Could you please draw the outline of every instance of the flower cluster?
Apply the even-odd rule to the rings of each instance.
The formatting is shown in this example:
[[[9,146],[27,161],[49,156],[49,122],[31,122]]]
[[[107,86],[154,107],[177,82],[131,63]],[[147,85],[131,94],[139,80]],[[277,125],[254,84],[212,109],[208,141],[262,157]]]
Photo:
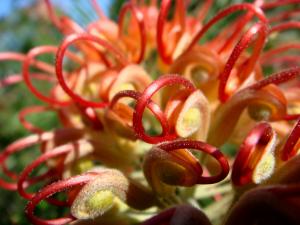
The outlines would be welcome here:
[[[252,3],[234,4],[205,19],[214,1],[205,0],[188,14],[187,8],[191,1],[177,0],[128,1],[122,8],[116,23],[105,16],[95,0],[91,1],[100,19],[83,28],[67,17],[56,14],[50,0],[44,0],[50,20],[66,36],[59,46],[45,46],[33,47],[26,55],[10,52],[0,53],[0,60],[14,60],[22,63],[21,75],[12,75],[1,81],[2,87],[24,81],[30,92],[43,102],[45,106],[30,106],[19,113],[20,123],[33,134],[16,141],[5,148],[0,155],[0,165],[8,179],[0,179],[0,186],[5,189],[16,191],[28,201],[25,212],[29,220],[34,224],[57,225],[62,224],[141,224],[145,225],[182,224],[221,224],[300,224],[300,159],[297,153],[300,146],[300,77],[299,56],[293,52],[300,48],[297,38],[282,44],[283,37],[300,28],[300,22],[292,21],[299,11],[296,0],[270,1],[256,0]],[[25,150],[34,145],[40,146],[40,155],[26,166],[20,174],[16,174],[12,168],[7,168],[6,161],[11,155]],[[46,131],[26,119],[27,115],[52,111],[56,113],[61,123],[61,127]],[[43,219],[35,215],[35,207],[43,200],[59,207],[70,207],[70,214],[62,218]],[[50,64],[37,58],[45,54],[55,54],[55,64]],[[42,165],[48,169],[45,173],[34,177],[30,174]],[[45,185],[38,193],[32,193],[27,189],[37,183]],[[239,146],[234,152],[228,152],[224,146],[229,143]],[[54,194],[65,192],[65,200],[59,200]],[[227,22],[222,27],[218,26],[220,21]],[[212,37],[207,36],[208,31],[214,31]],[[274,71],[271,76],[265,71]]]

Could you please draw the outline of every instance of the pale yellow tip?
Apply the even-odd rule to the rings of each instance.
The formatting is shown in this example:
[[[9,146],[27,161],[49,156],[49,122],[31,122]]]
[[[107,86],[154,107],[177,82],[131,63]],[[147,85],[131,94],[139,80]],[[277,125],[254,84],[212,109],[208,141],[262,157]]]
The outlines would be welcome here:
[[[261,183],[272,175],[273,172],[275,167],[275,162],[276,162],[275,158],[273,154],[267,154],[267,155],[263,157],[257,165],[253,173],[253,174],[252,178],[254,183],[258,184]]]
[[[199,109],[197,108],[190,108],[190,109],[186,111],[182,117],[181,121],[178,121],[177,132],[179,136],[184,137],[184,138],[189,136],[196,132],[199,128],[201,124],[201,113]]]
[[[277,137],[275,132],[273,131],[271,139],[265,148],[265,151],[262,157],[258,163],[257,164],[253,172],[252,179],[255,184],[257,184],[261,183],[270,177],[273,173],[275,168],[276,160],[274,154],[274,149],[275,151]]]
[[[97,210],[98,209],[102,209],[103,211],[107,211],[113,204],[115,196],[114,195],[110,190],[102,190],[93,194],[93,196],[86,201],[86,207],[91,211]]]

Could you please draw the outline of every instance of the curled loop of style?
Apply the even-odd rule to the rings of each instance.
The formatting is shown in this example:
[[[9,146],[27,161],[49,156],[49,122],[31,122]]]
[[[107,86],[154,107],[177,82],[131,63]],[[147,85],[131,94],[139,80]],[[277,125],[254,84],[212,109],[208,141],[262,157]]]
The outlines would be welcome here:
[[[233,165],[231,178],[234,185],[238,186],[245,185],[250,183],[254,183],[258,184],[270,177],[275,167],[275,162],[274,151],[276,144],[276,135],[272,128],[268,123],[262,122],[252,129],[245,139],[241,146],[239,150],[236,158]]]

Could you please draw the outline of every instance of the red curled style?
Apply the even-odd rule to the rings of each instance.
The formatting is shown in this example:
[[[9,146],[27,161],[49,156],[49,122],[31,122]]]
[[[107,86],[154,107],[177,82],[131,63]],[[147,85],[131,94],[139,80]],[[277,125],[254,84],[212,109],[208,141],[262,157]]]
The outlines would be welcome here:
[[[164,150],[168,152],[179,149],[194,149],[198,151],[207,153],[208,154],[212,157],[217,160],[220,166],[220,170],[219,174],[213,176],[207,177],[208,176],[203,176],[203,174],[199,174],[197,184],[209,184],[216,183],[222,180],[228,175],[230,168],[228,162],[226,158],[221,152],[220,150],[206,143],[200,141],[186,140],[174,140],[176,141],[167,142],[159,144],[157,147]]]
[[[119,15],[119,22],[118,20],[119,28],[119,35],[122,39],[123,34],[122,33],[122,28],[124,24],[124,18],[127,12],[130,11],[131,11],[133,16],[137,22],[138,23],[140,38],[140,51],[139,55],[136,60],[135,58],[133,61],[138,64],[143,60],[145,53],[147,41],[145,23],[143,14],[136,6],[131,3],[126,3],[122,8]]]
[[[264,9],[271,9],[276,7],[285,5],[292,4],[300,3],[300,0],[287,0],[281,1],[283,0],[276,0],[278,1],[274,0],[276,1],[265,3],[262,5],[263,10]]]
[[[3,52],[1,53],[0,54],[0,61],[17,61],[21,62],[21,63],[25,61],[27,57],[24,55],[19,53],[11,52]],[[0,80],[0,88],[19,83],[19,82],[23,81],[23,73],[22,75],[18,74],[12,74]],[[32,59],[30,63],[38,69],[48,73],[54,71],[54,67],[51,65],[47,63],[37,60]],[[44,73],[31,73],[30,76],[35,79],[44,81],[53,82],[56,80],[54,77],[50,77],[50,76]]]
[[[270,29],[270,33],[274,32],[278,32],[290,29],[300,29],[300,22],[298,21],[287,21],[289,22],[284,22],[280,24],[274,26]]]
[[[300,119],[298,119],[298,120],[295,126],[291,132],[283,148],[281,158],[284,161],[286,161],[290,159],[297,154],[300,146],[299,147],[300,131]]]
[[[150,84],[144,91],[139,98],[135,107],[135,110],[133,116],[133,127],[138,137],[144,141],[153,144],[166,141],[166,137],[164,136],[157,136],[153,137],[146,134],[142,123],[142,119],[144,111],[148,103],[151,99],[151,98],[157,91],[163,87],[168,86],[179,84],[177,85],[183,85],[186,89],[191,91],[191,92],[195,90],[195,88],[191,82],[184,78],[178,75],[165,75],[163,76],[162,76],[158,79]]]
[[[273,16],[274,17],[269,18],[269,22],[271,23],[278,22],[292,18],[294,16],[295,16],[299,15],[300,11],[300,9],[292,9],[292,10],[284,12],[281,13],[281,14]]]
[[[5,61],[3,60],[10,61],[17,61],[22,62],[26,59],[26,55],[14,52],[3,52],[1,53],[0,54],[0,61]],[[36,60],[32,60],[32,64],[37,68],[44,71],[49,72],[55,71],[53,69],[53,66],[47,63]]]
[[[46,131],[42,129],[38,127],[37,127],[31,123],[26,120],[26,116],[30,114],[43,112],[46,111],[51,110],[51,108],[50,107],[40,106],[30,106],[32,107],[27,107],[23,109],[19,112],[19,120],[21,124],[22,124],[24,128],[33,133],[41,133]]]
[[[157,50],[160,56],[165,63],[170,64],[171,64],[173,60],[172,57],[172,53],[174,49],[169,49],[167,48],[165,43],[164,36],[165,32],[164,31],[168,13],[172,2],[172,0],[162,0],[158,17],[157,24],[157,32],[156,36],[157,44]],[[185,16],[186,18],[185,11],[185,4],[183,0],[176,0],[176,9],[174,17],[175,17],[174,20],[180,20],[176,22],[179,23],[180,29],[179,36],[176,38],[175,43],[175,47],[185,29]],[[169,50],[169,52],[166,51]]]
[[[73,33],[79,33],[84,32],[84,29],[81,27],[76,23],[70,19],[64,16],[60,17],[57,16],[54,9],[53,8],[53,4],[52,6],[51,0],[44,0],[45,2],[45,3],[49,17],[51,21],[57,28],[59,30],[64,34]]]
[[[262,10],[254,5],[249,3],[243,3],[239,4],[236,4],[229,7],[221,11],[215,16],[206,24],[202,27],[202,28],[195,36],[189,45],[186,49],[181,55],[185,54],[191,50],[199,41],[211,26],[225,17],[237,11],[243,10],[247,10],[255,14],[263,24],[267,24],[267,19],[264,14]]]
[[[87,100],[84,99],[77,94],[69,87],[68,86],[64,78],[63,71],[63,59],[66,51],[69,46],[75,42],[81,40],[90,41],[100,45],[109,50],[115,57],[121,65],[125,65],[128,63],[122,52],[121,52],[109,43],[102,39],[92,35],[88,34],[72,34],[65,38],[65,39],[60,46],[57,52],[56,59],[56,74],[59,82],[64,91],[75,101],[82,105],[87,106],[85,107],[101,108],[106,107],[108,103],[102,102],[95,102]]]
[[[146,107],[151,111],[158,120],[160,122],[162,129],[162,135],[161,133],[160,137],[165,137],[167,141],[168,140],[173,139],[173,137],[169,136],[169,129],[168,122],[165,115],[157,104],[151,100],[150,100]],[[134,99],[137,100],[141,97],[141,93],[131,90],[124,90],[126,91],[121,91],[116,94],[111,101],[109,107],[112,109],[119,99],[125,97],[129,97]]]
[[[104,20],[107,19],[107,18],[101,7],[98,3],[97,0],[91,0],[91,4],[93,7],[95,11],[98,15],[100,19]]]
[[[291,65],[297,65],[299,61],[299,57],[298,55],[290,56],[283,56],[279,55],[280,53],[290,50],[294,50],[295,49],[300,50],[300,43],[291,43],[283,45],[273,49],[271,49],[262,54],[260,61],[263,65],[265,64],[270,65],[273,63],[282,62],[287,62],[294,63]],[[279,56],[279,57],[274,59],[274,56]]]
[[[24,190],[25,186],[24,185],[27,180],[28,182],[28,177],[32,171],[44,162],[53,158],[59,157],[60,156],[64,156],[70,152],[76,150],[76,145],[79,143],[76,143],[72,144],[68,144],[60,146],[48,152],[46,152],[40,156],[25,168],[20,175],[18,181],[17,186],[18,184],[18,191],[21,196],[26,199],[30,200],[34,195],[33,193],[28,193]],[[63,168],[59,168],[59,164],[55,169],[56,169],[59,176],[60,177],[61,177],[61,173],[60,175],[58,170]],[[54,171],[49,170],[46,174],[53,173]]]
[[[233,25],[234,26],[234,31],[227,39],[224,44],[218,51],[219,54],[228,49],[229,46],[236,40],[239,35],[241,30],[243,30],[249,21],[253,18],[254,14],[252,11],[250,11],[246,14]],[[263,0],[257,0],[252,3],[256,6],[260,8],[263,3]],[[233,29],[231,27],[229,28],[228,26],[227,30],[229,29]],[[218,36],[222,35],[222,33],[218,35]],[[224,32],[226,31],[225,29]]]
[[[12,52],[3,52],[1,53],[0,54],[0,61],[17,61],[22,63],[26,60],[27,56],[23,54]],[[0,88],[3,87],[18,83],[22,81],[23,81],[23,73],[22,75],[16,74],[12,74],[3,79],[0,80]],[[47,63],[37,60],[32,59],[31,64],[36,67],[36,68],[45,72],[52,73],[50,72],[54,71],[54,67],[51,65]],[[40,80],[48,81],[50,82],[55,81],[50,76],[43,73],[33,73],[32,72],[31,77]]]
[[[205,0],[205,3],[203,3],[202,9],[198,12],[197,19],[200,21],[204,20],[208,13],[213,3],[213,0]]]
[[[94,109],[90,107],[86,107],[79,104],[76,105],[78,109],[82,116],[83,121],[85,121],[88,125],[92,127],[96,130],[101,130],[103,129],[103,125],[101,121],[98,117],[97,113]]]
[[[9,75],[9,76],[5,78],[0,80],[0,88],[6,87],[14,84],[21,83],[19,82],[23,81],[23,77],[21,75],[17,74],[12,74],[14,75]]]
[[[267,62],[263,60],[261,61],[263,65],[270,65],[268,66],[275,65],[286,65],[290,67],[294,67],[297,66],[300,59],[299,55],[287,56],[289,55],[283,55],[277,58],[264,58],[269,60]],[[269,52],[272,57],[275,56],[270,52],[272,52],[271,50],[267,52],[268,54]],[[280,52],[281,49],[279,48],[278,47],[278,52]],[[276,50],[277,50],[277,49],[273,49]]]
[[[59,181],[51,184],[47,186],[41,190],[35,195],[31,199],[28,203],[26,207],[25,212],[28,218],[33,224],[46,225],[62,225],[67,224],[75,220],[75,218],[74,217],[70,215],[66,217],[55,219],[48,220],[39,218],[34,215],[34,210],[37,205],[43,200],[46,199],[52,195],[59,192],[65,191],[65,190],[81,186],[89,182],[98,175],[100,175],[98,173],[94,173],[90,172],[92,173],[87,173],[83,175],[80,175],[72,177],[68,179]]]
[[[248,76],[252,71],[260,54],[260,53],[264,46],[267,35],[267,26],[264,24],[257,24],[252,26],[241,39],[235,47],[232,52],[225,66],[223,71],[220,75],[219,80],[220,78],[219,91],[219,97],[220,101],[224,103],[230,96],[230,93],[226,93],[226,88],[228,81],[229,77],[234,66],[241,54],[255,39],[254,38],[255,35],[258,34],[256,39],[255,46],[250,58],[246,60],[246,65],[241,65],[246,67],[242,69],[244,78]],[[233,92],[236,90],[230,90]]]
[[[283,119],[284,120],[288,121],[293,120],[298,120],[296,119],[300,118],[300,114],[296,114],[288,115],[288,114],[284,116]]]
[[[270,84],[274,84],[278,85],[282,83],[286,82],[297,77],[298,76],[300,76],[300,67],[293,67],[295,68],[288,69],[275,74],[271,75],[264,79],[257,82],[252,85],[248,86],[247,88],[251,89],[255,89],[257,90],[262,88]]]
[[[18,175],[13,172],[8,170],[5,163],[9,156],[13,154],[24,150],[24,149],[36,144],[43,142],[48,141],[52,139],[54,134],[50,132],[45,132],[45,133],[37,135],[32,135],[14,142],[7,147],[6,146],[5,150],[0,153],[0,167],[1,165],[3,171],[6,175],[12,179],[11,183],[4,180],[5,179],[0,179],[0,186],[5,189],[10,190],[16,190],[17,188],[16,180],[18,179]]]
[[[54,11],[53,7],[51,3],[51,0],[44,0],[48,13],[50,19],[53,24],[59,29],[61,29],[61,25],[59,19],[56,15]]]
[[[243,30],[247,24],[253,17],[254,13],[250,11],[249,12],[236,22],[237,23],[233,25],[234,27],[234,32],[229,36],[224,44],[218,51],[219,54],[228,49],[228,48],[236,39],[239,35],[241,30]],[[254,1],[253,4],[258,7],[262,6],[263,0],[256,0],[258,1]],[[229,27],[226,29],[232,29],[231,27],[229,28]],[[222,35],[222,33],[218,35]]]
[[[266,122],[262,122],[252,129],[242,144],[234,161],[231,178],[234,185],[239,186],[248,184],[252,181],[252,177],[253,171],[265,152],[265,149],[257,148],[256,147],[261,145],[264,146],[269,143],[273,135],[272,127]]]
[[[300,50],[300,44],[296,42],[292,43],[284,44],[269,50],[263,53],[260,60],[262,64],[266,63],[283,62],[288,62],[292,63],[296,65],[299,60],[299,56],[298,58],[297,55],[291,56],[280,56],[274,59],[273,58],[277,56],[278,56],[278,54],[286,51],[291,50],[297,49]],[[296,29],[300,30],[300,22],[296,21],[290,21],[286,22],[283,22],[272,27],[269,31],[269,36],[273,33],[287,31],[285,30]]]
[[[30,76],[30,71],[29,73],[30,66],[33,62],[34,57],[35,57],[42,54],[49,53],[56,53],[56,52],[58,48],[54,46],[42,46],[31,49],[24,60],[22,71],[23,78],[30,91],[40,100],[50,104],[53,105],[65,106],[70,104],[70,101],[59,101],[53,98],[44,95],[35,87],[31,81]],[[46,68],[47,63],[44,63],[43,69],[51,74],[55,74],[55,68],[51,65],[52,66],[48,65]],[[75,55],[68,52],[68,56],[78,62],[82,61]]]

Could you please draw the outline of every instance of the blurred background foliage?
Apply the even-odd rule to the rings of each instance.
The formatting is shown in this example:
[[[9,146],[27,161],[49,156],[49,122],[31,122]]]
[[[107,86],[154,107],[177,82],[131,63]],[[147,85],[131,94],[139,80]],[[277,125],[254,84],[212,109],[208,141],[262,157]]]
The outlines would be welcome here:
[[[27,53],[32,47],[42,45],[58,45],[62,39],[62,36],[50,22],[47,18],[47,15],[42,0],[5,0],[6,5],[1,3],[1,8],[10,7],[10,12],[0,15],[0,51],[12,51],[16,52]],[[0,149],[4,149],[8,144],[20,138],[24,137],[29,134],[20,124],[18,118],[18,114],[21,109],[27,106],[39,105],[43,104],[33,96],[27,89],[23,83],[5,88],[0,88]],[[7,191],[0,189],[0,225],[13,224],[29,224],[25,217],[24,212],[25,202],[17,193]],[[85,0],[67,1],[63,1],[53,0],[53,2],[59,4],[58,13],[66,14],[82,26],[86,25],[93,20],[98,19],[89,2]],[[20,171],[39,154],[36,148],[32,148],[21,154],[16,154],[8,160],[8,167],[12,168],[16,171]],[[57,119],[53,113],[29,116],[29,120],[45,129],[50,129],[55,126],[59,126]],[[104,7],[104,11],[117,21],[119,11],[125,0],[98,0]],[[0,80],[10,74],[20,73],[22,64],[14,62],[0,62]],[[47,213],[47,218],[54,218],[66,213],[60,208],[56,208],[45,203],[39,205],[37,212]],[[220,9],[233,3],[242,2],[242,0],[217,0],[214,4],[208,16],[209,19]],[[199,7],[199,0],[192,0],[188,10],[192,13]],[[209,34],[213,35],[214,31],[218,29],[228,22],[231,18],[229,18],[220,23],[211,30]],[[47,62],[54,63],[54,55],[46,58]],[[3,177],[2,171],[0,177]]]

